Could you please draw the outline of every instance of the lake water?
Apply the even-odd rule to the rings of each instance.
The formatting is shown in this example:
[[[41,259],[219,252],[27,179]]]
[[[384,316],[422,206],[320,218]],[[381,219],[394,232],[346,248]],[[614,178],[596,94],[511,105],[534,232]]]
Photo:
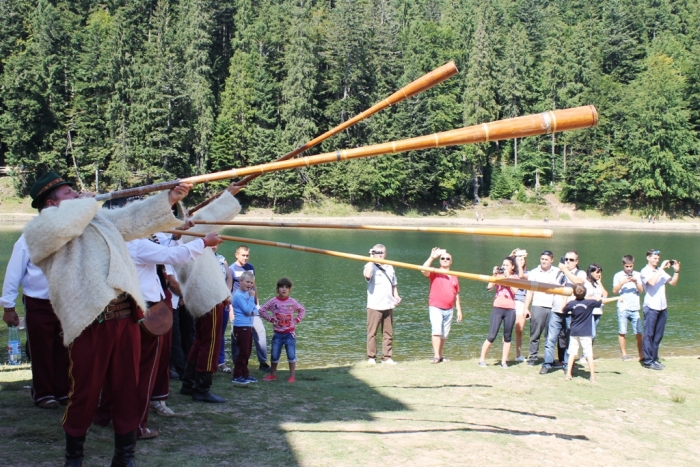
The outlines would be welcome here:
[[[573,230],[556,229],[552,239],[526,239],[418,233],[400,233],[312,229],[234,228],[224,230],[227,235],[276,241],[363,255],[376,243],[386,244],[388,251],[387,259],[422,265],[434,245],[446,248],[453,256],[453,270],[487,274],[515,247],[528,249],[530,269],[537,266],[540,252],[545,249],[553,250],[557,259],[570,249],[579,251],[581,269],[596,261],[603,266],[603,283],[612,296],[612,276],[621,269],[621,256],[631,254],[637,258],[635,270],[639,270],[646,264],[645,253],[650,247],[661,250],[662,259],[678,258],[684,264],[677,287],[667,287],[669,317],[661,350],[662,355],[696,355],[697,351],[700,293],[696,278],[700,269],[700,253],[694,249],[697,234],[619,231]],[[306,318],[297,329],[297,351],[300,367],[346,364],[365,359],[366,342],[366,287],[362,272],[363,262],[273,247],[251,245],[251,262],[256,267],[258,288],[261,302],[273,296],[277,279],[286,275],[295,284],[291,295],[307,308]],[[419,271],[396,269],[403,303],[395,310],[394,339],[394,359],[398,362],[432,357],[427,307],[428,281]],[[445,347],[445,355],[452,359],[476,358],[487,333],[494,294],[486,291],[486,284],[460,279],[460,297],[465,318],[462,323],[454,323]],[[619,356],[615,304],[605,306],[595,345],[596,356],[613,357]],[[20,234],[20,230],[0,230],[0,278],[4,278],[4,272],[14,243]],[[227,242],[218,250],[231,262],[237,244]],[[500,354],[500,333],[488,359],[497,359]],[[636,353],[634,339],[628,337],[628,353]],[[0,326],[0,341],[5,342],[6,328],[3,322]],[[524,349],[526,354],[528,330],[526,326]]]

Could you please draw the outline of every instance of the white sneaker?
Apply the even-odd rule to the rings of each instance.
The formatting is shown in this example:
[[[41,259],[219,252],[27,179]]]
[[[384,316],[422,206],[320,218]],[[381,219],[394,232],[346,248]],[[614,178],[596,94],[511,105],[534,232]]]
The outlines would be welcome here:
[[[398,364],[391,358],[388,358],[382,361],[383,364],[394,365]]]
[[[516,357],[515,361],[518,362],[525,362],[526,360],[526,358],[525,357],[521,355],[521,356]]]
[[[584,357],[582,357],[581,359],[580,357],[579,364],[583,366],[583,365],[587,365],[588,363],[587,359]]]
[[[165,401],[151,401],[150,404],[151,409],[155,411],[161,415],[167,417],[172,417],[176,415],[171,409],[167,406]]]
[[[376,365],[376,359],[374,358],[368,358],[367,363],[369,365]]]

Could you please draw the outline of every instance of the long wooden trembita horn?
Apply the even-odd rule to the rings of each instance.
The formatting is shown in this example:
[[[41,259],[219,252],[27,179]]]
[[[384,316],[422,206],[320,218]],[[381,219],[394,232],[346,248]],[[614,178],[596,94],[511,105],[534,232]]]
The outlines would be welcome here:
[[[338,133],[388,107],[422,92],[436,85],[457,74],[458,70],[454,62],[450,62],[426,74],[397,91],[390,96],[374,105],[370,108],[301,146],[279,158],[277,162],[291,159]],[[205,200],[187,211],[189,216],[198,210],[207,205],[220,196],[222,192]],[[234,184],[237,186],[243,187],[262,174],[250,174]]]
[[[423,232],[452,234],[496,236],[539,238],[552,238],[554,232],[550,229],[506,228],[476,228],[454,227],[418,227],[383,225],[330,224],[318,223],[296,223],[264,222],[238,221],[193,221],[198,224],[233,226],[282,227],[287,228],[311,228],[334,229],[390,231]]]
[[[420,266],[408,263],[372,258],[372,262],[391,265],[397,267],[422,271],[427,271],[455,276],[461,278],[483,282],[492,282],[506,286],[546,293],[567,296],[572,294],[572,287],[565,287],[555,284],[550,284],[520,279],[499,278],[492,276],[454,271],[447,271],[437,268]],[[224,235],[219,235],[223,240],[243,243],[277,247],[349,259],[367,262],[371,259],[364,256],[285,243],[254,239]],[[164,233],[200,237],[204,238],[205,234],[178,230],[171,230]]]
[[[363,147],[338,151],[314,156],[308,156],[291,160],[271,163],[190,177],[180,180],[122,190],[96,196],[97,201],[113,198],[142,195],[147,193],[174,188],[180,183],[188,183],[197,184],[217,180],[228,179],[253,174],[259,174],[308,166],[373,156],[425,149],[526,137],[591,127],[597,125],[598,115],[594,106],[585,106],[568,109],[551,111],[539,114],[525,116],[471,126],[435,134]]]

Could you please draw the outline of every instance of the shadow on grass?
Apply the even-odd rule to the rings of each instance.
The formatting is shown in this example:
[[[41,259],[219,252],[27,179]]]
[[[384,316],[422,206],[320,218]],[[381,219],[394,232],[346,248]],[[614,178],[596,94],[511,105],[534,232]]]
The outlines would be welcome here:
[[[466,422],[445,421],[433,420],[405,419],[396,419],[400,420],[422,422],[431,422],[447,424],[462,424],[475,426],[472,428],[423,428],[415,430],[398,430],[394,431],[378,430],[296,430],[289,430],[293,432],[322,433],[356,433],[385,435],[401,435],[423,433],[475,432],[482,433],[500,434],[518,436],[526,436],[535,435],[553,437],[569,441],[577,440],[586,441],[591,441],[586,435],[573,435],[543,431],[517,430],[513,430],[496,426],[474,424]]]
[[[415,405],[432,406],[436,407],[451,408],[465,409],[482,410],[497,411],[510,413],[527,416],[531,416],[541,418],[555,420],[558,418],[555,416],[547,415],[543,415],[531,412],[520,411],[508,409],[500,408],[477,407],[469,406],[453,406],[449,405],[427,404],[412,404]]]
[[[389,388],[412,389],[431,389],[454,388],[491,388],[491,385],[473,384],[457,385],[459,384],[443,384],[445,385],[425,386],[418,386],[412,385],[404,386],[398,385],[376,386],[371,386],[374,388]]]
[[[151,412],[148,427],[160,430],[160,436],[152,440],[137,442],[137,465],[142,466],[161,466],[282,465],[297,466],[299,462],[287,438],[288,432],[280,427],[286,423],[311,423],[375,420],[374,412],[410,412],[406,405],[377,391],[351,374],[352,367],[299,370],[295,384],[286,383],[286,372],[279,372],[280,379],[274,382],[261,382],[241,387],[232,385],[228,374],[216,373],[212,391],[228,400],[223,404],[194,403],[190,397],[179,395],[180,383],[172,380],[168,405],[177,413],[176,417],[166,419]],[[63,460],[64,433],[61,427],[62,407],[57,410],[43,410],[34,407],[27,389],[28,381],[10,381],[0,385],[0,449],[3,453],[3,466],[59,465]],[[92,426],[87,434],[85,466],[109,465],[113,448],[113,432],[111,427]],[[253,376],[262,379],[263,373],[252,371]]]

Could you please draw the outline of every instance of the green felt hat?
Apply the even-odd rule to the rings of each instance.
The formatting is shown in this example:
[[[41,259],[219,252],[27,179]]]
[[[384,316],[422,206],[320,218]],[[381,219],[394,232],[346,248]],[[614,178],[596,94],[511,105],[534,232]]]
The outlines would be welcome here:
[[[66,181],[54,172],[48,172],[36,180],[30,190],[30,196],[32,199],[31,207],[37,209],[39,204],[44,198],[50,194],[53,189],[62,185],[74,185],[70,182]]]

